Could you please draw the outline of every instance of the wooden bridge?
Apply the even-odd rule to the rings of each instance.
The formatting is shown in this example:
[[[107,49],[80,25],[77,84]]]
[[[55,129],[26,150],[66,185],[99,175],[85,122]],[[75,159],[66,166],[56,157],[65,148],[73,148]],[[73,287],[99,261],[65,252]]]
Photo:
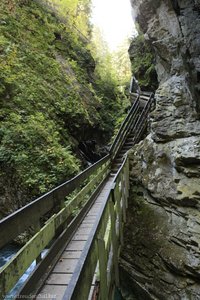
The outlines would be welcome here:
[[[120,247],[123,243],[123,225],[126,221],[126,211],[128,203],[129,187],[129,161],[126,153],[132,146],[140,140],[147,126],[148,116],[154,104],[154,95],[141,95],[132,94],[133,104],[116,137],[111,147],[108,155],[72,179],[59,186],[0,221],[0,249],[28,230],[32,232],[32,236],[29,240],[0,270],[0,299],[4,299],[6,294],[13,288],[20,278],[33,262],[36,261],[36,267],[14,299],[54,299],[73,300],[99,299],[104,300],[113,298],[114,286],[119,286],[118,260]]]

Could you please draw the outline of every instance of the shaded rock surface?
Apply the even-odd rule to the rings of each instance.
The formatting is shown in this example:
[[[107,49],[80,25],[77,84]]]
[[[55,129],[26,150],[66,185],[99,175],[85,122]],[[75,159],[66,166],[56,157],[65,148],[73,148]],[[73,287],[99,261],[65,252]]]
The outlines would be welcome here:
[[[131,205],[128,210],[128,222],[125,229],[125,245],[122,252],[120,263],[122,278],[127,279],[122,281],[122,288],[125,299],[156,299],[167,299],[171,300],[194,299],[200,299],[200,291],[199,287],[200,277],[200,252],[199,248],[200,238],[199,232],[200,224],[200,212],[193,208],[180,207],[175,205],[168,206],[167,204],[161,204],[155,199],[142,187],[138,187],[131,190]]]
[[[160,84],[155,96],[157,103],[155,111],[151,115],[150,125],[151,131],[147,138],[134,147],[130,154],[132,185],[128,213],[128,221],[125,227],[125,243],[121,253],[120,265],[122,277],[122,289],[125,299],[175,299],[179,300],[200,299],[200,181],[200,124],[199,115],[200,99],[199,95],[200,65],[200,1],[186,0],[169,1],[155,0],[132,0],[139,24],[145,35],[154,48],[156,55],[156,67]]]

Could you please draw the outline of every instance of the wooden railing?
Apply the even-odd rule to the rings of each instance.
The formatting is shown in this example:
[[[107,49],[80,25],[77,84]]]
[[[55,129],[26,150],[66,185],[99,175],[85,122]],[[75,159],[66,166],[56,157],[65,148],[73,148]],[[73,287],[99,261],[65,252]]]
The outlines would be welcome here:
[[[73,217],[73,212],[84,200],[89,194],[90,196],[88,203],[90,203],[93,198],[94,186],[97,191],[110,171],[110,155],[108,155],[96,163],[71,180],[64,183],[50,192],[41,197],[15,212],[0,221],[0,244],[1,248],[16,238],[31,226],[35,229],[35,233],[31,239],[21,248],[13,258],[0,269],[0,299],[10,291],[31,264],[35,260],[41,255],[41,253],[56,236],[60,227]],[[80,190],[71,201],[65,202],[66,197],[81,185],[84,185]],[[50,216],[46,222],[41,225],[42,220],[49,212]],[[90,175],[91,177],[86,184],[83,183]],[[52,210],[57,210],[57,213],[51,213]]]
[[[138,140],[145,126],[148,113],[151,109],[152,97],[150,97],[142,111],[137,118],[140,106],[139,95],[131,108],[116,137],[108,155],[72,179],[64,183],[13,213],[0,221],[0,248],[15,240],[18,236],[31,228],[33,234],[29,240],[0,270],[0,299],[4,299],[3,297],[11,290],[33,261],[40,261],[42,251],[55,239],[63,232],[62,238],[60,238],[59,247],[52,248],[52,258],[59,251],[61,251],[64,243],[70,238],[84,217],[86,212],[91,206],[110,172],[111,164],[116,157],[130,132],[134,131],[136,140]],[[100,287],[101,299],[107,299],[103,297],[108,294],[111,280],[106,272],[105,266],[108,266],[108,257],[112,252],[113,258],[113,265],[109,268],[115,268],[115,282],[118,282],[116,255],[122,240],[122,226],[125,219],[125,212],[127,205],[129,174],[128,176],[128,159],[126,158],[122,166],[119,170],[114,180],[115,184],[108,197],[105,201],[104,206],[88,243],[82,254],[82,267],[76,271],[80,275],[72,280],[69,286],[70,288],[64,299],[69,299],[70,294],[74,300],[77,292],[81,288],[85,296],[88,292],[91,281],[97,263],[99,260],[100,276]],[[87,283],[83,284],[83,280],[87,273]],[[45,257],[39,265],[42,266],[43,261],[48,260]],[[92,258],[91,269],[88,265]],[[109,227],[109,234],[105,234]],[[116,232],[117,223],[119,226]],[[41,266],[41,275],[43,270]]]
[[[88,241],[83,251],[78,264],[64,296],[63,300],[78,300],[81,292],[81,299],[86,300],[89,295],[96,268],[98,263],[100,287],[99,288],[99,295],[101,300],[112,299],[108,294],[112,291],[111,286],[115,281],[115,285],[119,285],[118,257],[121,245],[123,244],[123,225],[126,220],[126,211],[128,203],[129,187],[129,167],[128,158],[126,157],[123,164],[119,170],[115,177],[113,186],[108,196],[104,199],[104,203],[101,209],[101,211],[94,227],[93,228]],[[114,273],[114,277],[110,275]]]

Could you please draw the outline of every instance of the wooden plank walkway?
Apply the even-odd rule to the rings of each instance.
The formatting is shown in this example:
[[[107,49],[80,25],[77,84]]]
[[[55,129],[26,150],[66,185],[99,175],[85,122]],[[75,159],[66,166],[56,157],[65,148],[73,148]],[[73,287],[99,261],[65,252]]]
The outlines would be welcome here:
[[[88,239],[92,228],[98,216],[105,197],[107,197],[113,184],[114,176],[109,176],[105,184],[96,199],[94,203],[90,209],[74,235],[69,243],[66,247],[61,256],[59,260],[44,284],[43,288],[38,295],[36,299],[39,300],[61,300],[63,296],[72,277],[74,271],[85,245],[86,245]],[[81,300],[81,290],[80,292],[80,300]]]
[[[118,132],[108,154],[98,162],[89,167],[78,175],[47,193],[0,221],[0,248],[6,245],[32,226],[35,230],[35,234],[0,271],[0,296],[1,300],[9,292],[33,261],[37,260],[37,266],[18,294],[15,299],[24,298],[24,295],[31,296],[37,293],[36,299],[41,299],[57,300],[62,299],[64,295],[70,299],[79,300],[79,290],[81,290],[80,300],[87,299],[91,286],[92,280],[95,276],[96,263],[101,261],[99,271],[101,284],[98,288],[102,299],[107,299],[112,282],[107,269],[112,248],[118,251],[117,238],[122,245],[123,241],[122,235],[123,224],[126,220],[126,213],[128,192],[128,159],[124,160],[125,153],[141,138],[147,123],[147,116],[155,103],[152,93],[143,108],[139,100],[147,100],[145,95],[137,96]],[[113,280],[117,285],[119,280],[117,273],[117,256],[116,252],[113,259],[114,273]],[[74,192],[77,188],[81,189],[67,205],[63,205],[64,198]],[[92,194],[75,218],[73,213],[84,200],[86,196]],[[41,260],[41,252],[51,244],[47,255]],[[48,214],[49,218],[44,224],[39,222]],[[89,183],[83,183],[89,177]],[[67,221],[69,226],[64,228]],[[51,215],[55,209],[56,213]],[[106,261],[107,265],[102,263]]]

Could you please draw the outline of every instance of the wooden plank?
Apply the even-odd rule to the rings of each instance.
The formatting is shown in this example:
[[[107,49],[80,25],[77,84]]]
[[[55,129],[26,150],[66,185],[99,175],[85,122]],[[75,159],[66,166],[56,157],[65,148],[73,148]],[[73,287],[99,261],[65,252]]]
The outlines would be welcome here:
[[[72,239],[72,241],[87,241],[87,240],[89,236],[90,235],[80,235],[76,234]]]
[[[90,224],[94,224],[95,220],[95,217],[93,220],[89,219],[90,220],[87,219],[82,222],[83,225]]]
[[[91,213],[91,211],[86,215],[89,216],[98,216],[98,211],[92,211]]]
[[[78,259],[60,259],[53,270],[52,273],[62,273],[66,274],[67,273],[71,273],[71,275],[74,271],[78,261]]]
[[[93,224],[94,223],[82,223],[80,227],[78,228],[83,229],[88,228],[92,228]]]
[[[84,220],[85,221],[90,221],[95,222],[96,218],[97,217],[91,216],[86,216]]]
[[[66,285],[64,286],[68,285],[71,278],[71,274],[66,274],[56,273],[52,273],[49,277],[46,282],[47,285]]]
[[[88,211],[88,216],[92,215],[94,212],[94,214],[98,214],[100,209],[95,208],[91,208],[89,212]]]
[[[66,250],[62,253],[61,258],[62,259],[72,259],[70,258],[74,259],[72,258],[76,259],[79,259],[81,255],[81,251],[72,251]]]
[[[79,229],[75,232],[78,234],[90,234],[91,230],[91,228],[81,228],[83,229]]]
[[[82,251],[86,243],[85,241],[71,241],[68,245],[66,249],[69,251]]]
[[[88,228],[91,229],[92,229],[92,227],[94,223],[94,221],[91,225],[91,223],[89,224],[81,223],[81,224],[78,229],[78,230],[82,230],[83,228],[83,230]]]
[[[88,219],[83,221],[82,224],[86,225],[87,224],[94,224],[95,220],[95,218],[93,219],[89,219],[88,221]],[[94,217],[93,215],[92,217]]]
[[[36,300],[62,300],[63,297],[67,286],[59,285],[45,285],[45,287],[43,289],[36,298]]]

